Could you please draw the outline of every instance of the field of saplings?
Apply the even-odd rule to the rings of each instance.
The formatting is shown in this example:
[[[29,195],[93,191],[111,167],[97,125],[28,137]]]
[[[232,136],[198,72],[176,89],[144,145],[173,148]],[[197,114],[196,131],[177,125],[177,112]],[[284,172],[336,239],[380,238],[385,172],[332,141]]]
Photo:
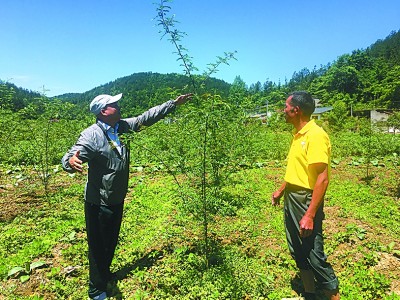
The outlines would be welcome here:
[[[131,149],[129,186],[118,244],[111,268],[118,280],[107,291],[111,299],[263,299],[276,300],[300,296],[304,292],[296,266],[288,251],[284,230],[282,206],[271,206],[271,195],[282,183],[293,130],[281,113],[287,95],[294,90],[306,90],[332,110],[316,121],[330,136],[332,147],[331,176],[324,204],[324,227],[325,250],[339,280],[341,299],[354,300],[400,299],[400,134],[387,133],[388,126],[400,130],[399,96],[399,32],[394,32],[384,40],[379,40],[365,51],[357,50],[339,57],[336,61],[312,70],[304,68],[283,84],[268,81],[247,86],[239,76],[230,84],[212,78],[219,68],[235,59],[236,52],[225,52],[200,75],[183,43],[186,34],[175,27],[179,23],[171,10],[170,0],[161,0],[156,10],[155,22],[171,46],[185,74],[138,73],[119,79],[81,94],[66,94],[57,99],[21,90],[9,83],[0,81],[0,299],[87,299],[88,271],[88,254],[84,213],[84,189],[88,168],[85,164],[83,174],[63,172],[60,162],[62,156],[76,141],[81,131],[96,121],[88,112],[89,101],[99,94],[125,94],[120,103],[124,117],[134,116],[155,105],[184,93],[193,93],[193,99],[154,125],[119,137]],[[378,106],[392,112],[387,121],[375,123],[367,118],[353,116],[353,110],[364,111]],[[318,289],[317,300],[326,299]]]
[[[226,104],[220,97],[205,95],[198,99],[202,104],[189,103],[164,121],[122,138],[132,149],[129,186],[120,238],[112,266],[118,280],[112,291],[113,299],[278,299],[300,295],[303,291],[296,267],[288,252],[284,232],[282,207],[271,207],[271,194],[281,183],[285,170],[285,160],[291,140],[291,129],[278,113],[266,123],[249,117],[242,108]],[[60,158],[76,140],[81,130],[95,121],[93,117],[26,120],[11,112],[3,111],[0,156],[0,299],[85,299],[87,295],[88,268],[86,235],[83,208],[83,197],[87,166],[83,174],[69,174],[61,170]],[[318,121],[330,134],[332,145],[332,177],[326,196],[324,230],[326,251],[339,279],[342,299],[400,299],[400,212],[399,207],[400,183],[400,135],[376,132],[365,120],[357,119],[353,130],[333,131],[327,122]]]

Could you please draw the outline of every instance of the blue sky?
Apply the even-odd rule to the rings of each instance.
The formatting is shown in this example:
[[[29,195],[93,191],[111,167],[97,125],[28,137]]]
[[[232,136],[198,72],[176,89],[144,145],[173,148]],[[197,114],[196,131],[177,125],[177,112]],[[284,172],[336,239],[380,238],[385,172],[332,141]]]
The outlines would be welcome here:
[[[57,0],[15,0],[2,2],[0,12],[0,79],[24,88],[42,92],[44,88],[48,97],[69,92],[84,92],[95,87],[137,72],[182,73],[173,47],[166,38],[162,39],[155,20],[157,0]],[[187,33],[182,43],[189,51],[195,65],[201,74],[209,63],[215,62],[217,56],[222,56],[224,52],[237,51],[237,61],[232,61],[230,66],[221,66],[220,71],[213,76],[231,83],[238,74],[248,85],[258,82],[264,83],[267,79],[276,82],[291,78],[294,72],[306,67],[310,69],[332,62],[341,55],[357,49],[365,49],[377,40],[386,38],[392,30],[400,30],[400,0],[332,0],[282,0],[278,1],[262,0],[231,1],[225,0],[175,0],[170,4],[178,22],[177,28]]]

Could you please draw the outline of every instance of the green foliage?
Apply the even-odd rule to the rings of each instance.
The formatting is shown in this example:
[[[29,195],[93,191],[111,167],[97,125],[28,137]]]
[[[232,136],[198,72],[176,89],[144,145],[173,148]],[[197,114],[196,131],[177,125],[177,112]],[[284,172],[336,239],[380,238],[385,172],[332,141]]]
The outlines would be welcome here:
[[[290,89],[293,90],[303,88],[307,89],[324,103],[333,104],[336,98],[345,101],[347,105],[351,104],[360,108],[399,108],[400,102],[399,80],[400,76],[398,55],[393,53],[400,51],[393,50],[400,46],[398,42],[400,31],[394,32],[383,41],[379,41],[366,50],[356,50],[349,54],[345,54],[339,57],[333,64],[321,69],[317,76],[309,81],[310,75],[305,72],[302,81],[297,80],[297,84],[291,81]],[[303,84],[307,80],[310,82],[308,86]]]
[[[203,82],[197,83],[193,73],[198,70],[194,65],[187,49],[182,46],[182,39],[185,33],[176,29],[176,24],[175,15],[170,16],[171,7],[165,4],[172,0],[161,0],[157,10],[157,22],[163,29],[160,33],[169,37],[169,41],[174,45],[178,59],[184,69],[185,74],[190,80],[191,85],[197,110],[197,115],[201,116],[199,125],[194,133],[192,137],[197,137],[195,146],[198,151],[196,157],[200,158],[198,164],[191,161],[190,172],[194,175],[191,181],[194,188],[189,187],[185,189],[188,197],[194,205],[189,208],[189,211],[194,214],[197,219],[202,219],[203,233],[203,246],[202,246],[207,268],[210,262],[210,249],[208,227],[211,220],[210,214],[224,205],[227,199],[222,199],[223,195],[222,189],[224,180],[229,176],[229,168],[225,165],[232,162],[231,156],[229,156],[227,151],[235,149],[231,145],[231,139],[227,138],[227,125],[222,123],[227,119],[230,119],[226,109],[227,104],[222,101],[219,95],[205,95],[202,100],[195,94],[199,92],[198,87],[202,85],[214,73],[218,71],[218,66],[222,64],[228,64],[229,60],[235,59],[234,54],[225,52],[223,57],[218,57],[217,62],[209,64],[207,70],[201,78]],[[185,165],[185,169],[190,170]]]
[[[349,277],[347,281],[341,286],[342,293],[348,297],[348,299],[362,300],[367,299],[371,300],[380,299],[385,299],[385,298],[390,287],[390,281],[386,277],[379,273],[369,269],[365,268],[365,265],[361,262],[354,265],[352,264],[346,267],[353,268],[354,275]]]
[[[62,101],[77,104],[81,111],[88,112],[88,105],[93,98],[100,94],[112,94],[123,93],[124,97],[120,100],[121,110],[124,115],[138,115],[148,108],[162,103],[167,99],[173,99],[172,95],[177,89],[186,92],[193,91],[192,85],[187,76],[173,73],[169,74],[162,74],[151,72],[142,72],[119,78],[113,81],[94,88],[82,94],[67,94],[56,97]],[[207,79],[202,75],[193,74],[192,78],[196,83],[199,93],[218,91],[219,94],[226,98],[229,93],[230,85],[224,81],[216,78],[207,77]]]
[[[1,82],[0,83],[0,109],[4,109],[3,110],[12,108],[12,99],[15,92],[13,88],[10,88],[5,84]]]
[[[46,196],[49,192],[49,184],[55,177],[60,168],[53,166],[59,164],[60,159],[67,149],[76,139],[79,133],[87,124],[85,118],[80,122],[70,122],[69,117],[73,104],[67,104],[65,105],[57,101],[49,101],[45,98],[41,98],[36,101],[41,104],[35,107],[42,110],[40,112],[36,109],[28,113],[28,109],[33,105],[28,106],[17,113],[6,110],[1,110],[2,114],[2,118],[0,122],[2,129],[0,133],[0,162],[17,166],[26,165],[34,166],[35,173],[24,174],[17,180],[29,180],[33,183],[39,182],[43,188]],[[34,190],[37,184],[31,184]]]
[[[376,42],[368,48],[368,52],[372,57],[376,57],[383,58],[391,63],[391,65],[400,64],[400,55],[398,50],[400,46],[400,31],[392,31],[385,39],[381,40],[381,39]]]
[[[46,266],[46,263],[43,261],[34,261],[36,262],[32,262],[29,266],[30,267],[26,269],[22,267],[15,267],[10,270],[7,275],[9,279],[10,278],[19,278],[22,284],[29,280],[30,276],[29,275],[33,270]]]
[[[331,186],[327,193],[331,205],[339,204],[340,202],[345,201],[346,203],[345,208],[346,214],[358,220],[365,221],[372,225],[378,225],[391,230],[388,233],[394,237],[398,234],[400,234],[399,220],[400,216],[397,210],[396,203],[391,200],[389,196],[382,193],[371,196],[371,188],[367,185],[358,186],[359,184],[346,181],[340,183],[335,181]],[[356,227],[352,226],[346,229],[349,234],[353,234],[355,232],[362,232]],[[382,208],[384,204],[385,209]]]
[[[326,88],[328,92],[337,91],[338,93],[349,94],[353,94],[358,92],[359,87],[358,72],[355,67],[345,64],[340,67],[332,66],[326,74],[327,78],[327,86]],[[338,65],[341,63],[338,61]]]
[[[176,204],[181,200],[173,178],[164,174],[162,170],[155,171],[145,167],[138,180],[131,180],[132,189],[127,198],[119,243],[112,267],[119,278],[117,286],[122,298],[187,299],[279,299],[296,296],[298,280],[295,263],[288,253],[285,239],[282,210],[269,204],[269,196],[277,185],[271,178],[280,178],[285,170],[272,162],[264,167],[241,168],[231,175],[231,180],[225,187],[225,191],[232,195],[240,195],[245,198],[234,215],[219,216],[210,225],[210,234],[217,237],[212,244],[214,250],[209,268],[205,271],[203,258],[197,240],[199,233],[198,221]],[[72,185],[66,174],[62,181],[72,186],[66,189],[59,189],[49,205],[30,209],[11,222],[2,224],[0,238],[0,254],[8,256],[0,264],[2,280],[0,294],[7,299],[25,299],[39,295],[45,299],[58,298],[83,299],[87,293],[87,248],[85,235],[82,202],[78,200],[83,192],[83,177],[78,184]],[[391,293],[390,283],[394,280],[389,273],[383,273],[377,267],[381,262],[381,251],[391,255],[397,251],[399,243],[399,213],[395,200],[364,184],[334,176],[328,191],[326,206],[326,247],[331,254],[329,258],[339,277],[342,299],[398,299],[398,295],[387,296]],[[22,278],[22,272],[9,277],[8,273],[18,266],[25,273],[29,273],[29,278]],[[28,290],[36,282],[42,282],[35,290]],[[31,264],[37,262],[41,267],[30,268]],[[354,173],[355,167],[346,173],[345,177]],[[25,297],[18,294],[22,288],[26,293]],[[387,245],[384,241],[394,241]]]
[[[0,80],[0,109],[9,109],[13,111],[18,111],[23,108],[28,104],[35,98],[40,97],[40,93],[36,92],[29,91],[25,89],[17,87],[13,84]]]
[[[297,90],[308,90],[310,87],[310,85],[313,81],[315,79],[319,76],[325,73],[325,68],[321,67],[321,68],[317,70],[316,66],[311,72],[308,68],[304,68],[298,72],[294,72],[293,76],[292,77],[289,81],[287,85],[287,88],[292,91]]]
[[[229,97],[229,101],[233,104],[239,106],[240,106],[245,99],[247,95],[248,94],[246,85],[244,81],[242,80],[240,76],[236,76],[232,85],[230,89]]]
[[[308,89],[325,103],[333,103],[335,109],[327,118],[332,134],[334,164],[338,169],[347,163],[339,160],[352,157],[349,167],[358,175],[358,168],[367,164],[367,173],[381,168],[398,174],[400,146],[399,136],[376,133],[362,119],[347,119],[344,112],[351,104],[396,106],[399,92],[398,85],[399,71],[396,54],[383,53],[388,60],[382,60],[382,51],[358,51],[342,56],[333,64],[311,71],[304,69],[294,74],[291,80],[283,85],[270,82],[252,84],[249,89],[239,75],[232,86],[209,77],[235,56],[226,52],[201,75],[196,75],[188,50],[183,47],[181,41],[185,34],[175,28],[175,17],[169,17],[169,1],[162,0],[157,11],[159,23],[176,48],[179,62],[187,75],[142,73],[122,78],[79,95],[65,95],[58,98],[65,102],[40,96],[16,99],[19,89],[2,83],[0,87],[1,131],[0,161],[14,166],[3,172],[16,184],[37,171],[44,185],[53,177],[59,188],[40,206],[30,208],[12,220],[2,222],[0,240],[0,255],[8,258],[0,263],[0,274],[5,297],[18,299],[17,286],[29,282],[34,275],[40,278],[39,292],[49,298],[82,299],[86,294],[87,266],[83,216],[80,198],[82,187],[66,183],[69,178],[52,167],[76,139],[80,131],[94,121],[87,114],[87,104],[96,94],[124,92],[125,98],[120,102],[126,114],[135,114],[168,98],[174,98],[178,91],[195,90],[195,101],[186,105],[170,118],[140,132],[122,137],[132,148],[132,170],[136,175],[128,181],[132,190],[127,197],[124,221],[121,229],[120,242],[113,265],[121,277],[119,287],[127,299],[280,299],[293,293],[296,268],[286,249],[281,211],[269,205],[269,197],[284,173],[283,166],[291,138],[290,130],[277,113],[273,114],[266,125],[247,117],[247,110],[266,103],[279,108],[290,90]],[[327,249],[331,254],[340,246],[346,249],[333,258],[341,284],[342,296],[349,299],[380,299],[390,292],[390,278],[373,269],[379,262],[377,249],[393,254],[397,253],[400,220],[398,205],[393,197],[398,186],[384,178],[382,186],[374,185],[373,178],[366,184],[333,178],[327,194],[327,205],[339,211],[333,233],[328,232]],[[371,239],[371,228],[379,228],[392,243],[387,245]],[[379,45],[380,49],[396,49],[386,45],[399,35],[395,34]],[[345,216],[351,219],[344,227],[340,222]],[[358,249],[346,248],[347,244],[358,245]],[[39,274],[41,267],[46,271],[45,278]]]
[[[7,273],[15,267],[19,266],[23,268],[25,273],[31,272],[38,267],[36,260],[32,266],[32,262],[34,258],[48,255],[51,248],[64,236],[66,228],[74,228],[78,225],[77,220],[78,215],[71,211],[70,218],[65,218],[63,211],[49,214],[54,208],[53,206],[52,210],[45,211],[41,210],[37,211],[33,210],[23,217],[25,218],[18,217],[8,224],[3,224],[2,229],[0,253],[5,257],[7,255],[7,261],[2,261],[0,265],[0,276],[3,278],[11,275]],[[82,215],[78,218],[80,224],[79,227],[83,226]],[[25,269],[26,264],[31,264],[32,267]]]
[[[283,84],[269,81],[255,83],[248,86],[243,82],[240,86],[245,88],[238,93],[237,89],[233,88],[230,93],[231,85],[221,80],[209,77],[215,73],[220,64],[227,64],[234,54],[228,52],[218,59],[217,63],[209,64],[208,69],[202,76],[192,73],[197,69],[191,62],[189,51],[180,43],[176,43],[178,60],[184,69],[184,73],[188,75],[187,70],[191,72],[189,83],[187,76],[178,74],[138,73],[117,79],[81,94],[65,94],[56,97],[62,101],[79,104],[81,111],[87,111],[87,105],[97,94],[110,94],[123,93],[124,97],[121,102],[123,111],[129,115],[135,115],[147,108],[160,103],[174,90],[187,90],[189,86],[193,91],[193,83],[200,83],[196,85],[198,94],[215,91],[225,99],[230,98],[233,103],[241,103],[248,99],[256,106],[265,104],[267,99],[271,105],[280,105],[288,93],[295,90],[308,90],[324,104],[332,104],[338,100],[345,102],[348,107],[352,105],[359,108],[400,108],[400,90],[399,41],[400,31],[393,31],[388,37],[373,44],[365,50],[355,50],[350,54],[343,54],[335,61],[311,70],[306,68],[294,73],[291,79]],[[40,94],[28,91],[5,82],[0,82],[0,108],[16,111],[26,108],[26,113],[31,114],[38,110],[35,98],[40,98]],[[173,27],[177,22],[174,16],[169,16],[170,6],[170,1],[160,1],[156,19],[162,25],[160,17],[164,17],[164,21],[170,28],[164,33],[171,32],[170,41],[174,37],[179,42],[185,37],[185,33]],[[204,81],[204,89],[200,87]]]
[[[334,100],[333,105],[333,110],[327,113],[326,117],[324,116],[328,122],[329,124],[329,128],[333,130],[334,131],[340,131],[347,127],[346,126],[348,118],[348,109],[346,104],[344,100],[340,100],[343,99],[343,95],[336,97],[338,98]]]
[[[400,149],[400,138],[398,135],[394,135],[382,133],[376,133],[370,130],[370,134],[355,132],[339,132],[331,134],[332,153],[335,158],[362,157],[370,156],[372,158],[378,158],[390,156],[394,153],[399,153]],[[370,126],[370,122],[365,122],[363,126],[364,130]]]
[[[189,54],[188,50],[182,44],[182,38],[187,34],[177,29],[175,25],[178,23],[175,19],[175,15],[169,16],[171,8],[167,3],[173,2],[170,0],[161,0],[157,8],[157,25],[163,28],[159,33],[161,33],[163,38],[167,34],[169,40],[174,46],[177,52],[178,60],[186,76],[190,77],[194,90],[196,90],[196,85],[194,80],[192,77],[194,72],[199,70],[193,65],[192,58]]]
[[[183,201],[180,205],[183,209],[192,214],[202,225],[211,223],[215,215],[234,215],[238,208],[242,207],[242,199],[230,196],[223,188],[231,181],[231,175],[243,166],[250,166],[256,161],[258,154],[249,142],[255,137],[258,126],[245,125],[246,117],[242,110],[228,104],[217,96],[205,95],[200,100],[201,106],[197,107],[189,104],[181,108],[181,116],[168,124],[158,124],[146,129],[139,136],[135,135],[130,138],[133,150],[132,156],[136,159],[135,165],[143,165],[145,161],[140,161],[140,158],[148,159],[142,152],[149,153],[153,158],[153,165],[163,164],[168,171],[174,175],[180,190]],[[179,176],[179,180],[175,177]]]
[[[393,133],[400,130],[400,112],[395,112],[389,116],[387,121],[387,125],[393,129]]]

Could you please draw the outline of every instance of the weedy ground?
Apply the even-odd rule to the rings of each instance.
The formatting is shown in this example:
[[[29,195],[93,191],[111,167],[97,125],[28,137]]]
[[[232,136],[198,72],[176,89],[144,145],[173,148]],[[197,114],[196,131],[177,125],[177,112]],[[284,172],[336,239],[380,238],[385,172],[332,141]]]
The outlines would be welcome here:
[[[118,278],[116,284],[110,287],[111,299],[278,299],[300,295],[303,290],[293,261],[288,253],[284,233],[282,209],[270,206],[270,196],[282,179],[284,170],[280,161],[262,163],[253,168],[246,168],[233,175],[225,190],[226,204],[210,225],[211,254],[207,266],[201,248],[203,240],[201,224],[181,207],[182,201],[172,178],[166,174],[149,166],[137,168],[132,167],[129,193],[127,197],[119,244],[112,267]],[[86,299],[88,272],[86,236],[83,212],[83,188],[86,178],[80,175],[70,176],[55,168],[50,187],[50,194],[45,197],[31,169],[20,167],[15,169],[2,165],[0,175],[0,231],[0,299]],[[399,171],[388,163],[370,167],[368,179],[365,175],[365,166],[353,164],[350,158],[336,163],[332,171],[332,180],[326,196],[325,209],[326,219],[324,225],[325,249],[339,279],[342,299],[400,299],[400,242]],[[324,299],[320,292],[317,299]]]

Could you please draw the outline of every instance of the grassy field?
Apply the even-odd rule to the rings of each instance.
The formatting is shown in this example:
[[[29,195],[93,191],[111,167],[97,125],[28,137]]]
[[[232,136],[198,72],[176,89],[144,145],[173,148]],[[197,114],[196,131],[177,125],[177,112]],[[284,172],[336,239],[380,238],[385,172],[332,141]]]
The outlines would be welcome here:
[[[119,280],[113,288],[114,299],[278,299],[299,295],[302,289],[294,263],[287,250],[282,219],[282,208],[270,206],[270,195],[281,181],[284,172],[281,161],[261,163],[257,167],[244,169],[233,175],[225,191],[234,204],[229,214],[216,215],[209,228],[209,236],[213,249],[208,269],[205,264],[201,248],[203,237],[201,224],[181,207],[182,202],[173,179],[161,171],[132,170],[119,244],[112,266]],[[21,168],[12,169],[2,166],[0,175],[1,230],[0,239],[0,299],[86,299],[88,273],[87,250],[83,211],[83,188],[86,176],[74,176],[55,170],[49,198],[44,196],[31,171]],[[399,199],[399,171],[388,163],[370,167],[369,176],[365,177],[365,167],[354,163],[349,159],[335,163],[325,205],[325,249],[340,281],[342,299],[400,299],[400,222]]]

